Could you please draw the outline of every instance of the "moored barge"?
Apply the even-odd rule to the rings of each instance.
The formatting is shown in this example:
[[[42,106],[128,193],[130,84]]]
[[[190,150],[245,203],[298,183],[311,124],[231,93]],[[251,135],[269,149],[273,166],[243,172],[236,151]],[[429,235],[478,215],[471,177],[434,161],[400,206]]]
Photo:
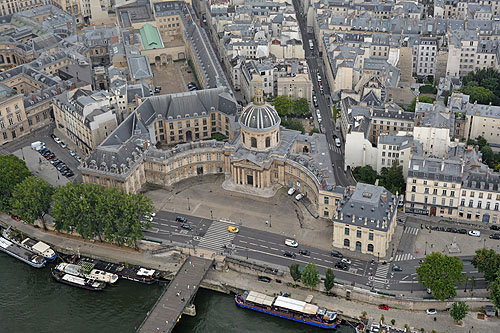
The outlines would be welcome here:
[[[335,329],[338,324],[336,313],[309,303],[282,296],[274,297],[253,291],[246,291],[242,294],[235,295],[235,301],[238,306],[275,316],[318,327],[326,329]]]
[[[10,241],[2,236],[0,236],[0,250],[36,268],[42,268],[46,263],[46,259],[30,250],[24,248],[17,244]]]
[[[78,276],[72,275],[56,269],[52,269],[51,272],[52,275],[55,280],[61,283],[93,291],[101,291],[106,287],[106,283]]]
[[[37,241],[27,237],[25,239],[22,234],[22,233],[16,230],[12,230],[10,226],[2,233],[3,237],[16,244],[39,255],[43,256],[46,260],[50,261],[56,259],[57,255],[50,247],[50,246],[40,241]]]
[[[115,274],[122,278],[141,283],[148,284],[152,284],[158,282],[160,277],[160,273],[153,269],[149,269],[137,266],[132,265],[116,264],[103,261],[95,259],[83,257],[73,256],[69,258],[69,262],[79,265],[88,265],[89,263],[93,265],[94,269],[96,269]]]

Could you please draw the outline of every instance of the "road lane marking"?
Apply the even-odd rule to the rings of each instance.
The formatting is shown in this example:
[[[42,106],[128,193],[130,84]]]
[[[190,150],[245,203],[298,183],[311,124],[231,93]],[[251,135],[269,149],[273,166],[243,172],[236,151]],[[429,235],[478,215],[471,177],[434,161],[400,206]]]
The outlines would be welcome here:
[[[269,248],[276,251],[279,251],[279,249],[271,247]]]
[[[241,240],[239,240],[239,242],[247,244],[248,242]]]
[[[266,248],[270,248],[268,246],[264,245],[258,245],[261,247]]]

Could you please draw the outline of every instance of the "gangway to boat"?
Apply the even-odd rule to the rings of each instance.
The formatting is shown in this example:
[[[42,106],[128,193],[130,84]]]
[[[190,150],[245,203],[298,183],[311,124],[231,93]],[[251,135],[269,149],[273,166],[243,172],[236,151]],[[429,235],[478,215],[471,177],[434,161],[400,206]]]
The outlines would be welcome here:
[[[185,308],[191,304],[195,296],[200,284],[213,263],[213,259],[208,259],[190,256],[185,261],[174,278],[169,284],[143,322],[137,331],[141,333],[167,332],[171,332],[183,313]]]

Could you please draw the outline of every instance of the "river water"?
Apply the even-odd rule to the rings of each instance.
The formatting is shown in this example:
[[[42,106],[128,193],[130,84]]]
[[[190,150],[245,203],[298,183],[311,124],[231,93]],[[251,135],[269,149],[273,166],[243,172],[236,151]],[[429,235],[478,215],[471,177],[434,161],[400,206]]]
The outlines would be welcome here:
[[[50,268],[36,269],[0,251],[0,332],[72,333],[127,332],[134,333],[167,284],[145,285],[121,279],[116,286],[109,286],[102,292],[93,292],[58,283],[50,276]],[[178,333],[209,333],[252,332],[287,333],[324,332],[324,330],[236,307],[231,296],[200,289],[195,300],[197,313],[196,317],[183,316],[173,332]],[[355,331],[347,327],[340,327],[339,332],[346,333]]]

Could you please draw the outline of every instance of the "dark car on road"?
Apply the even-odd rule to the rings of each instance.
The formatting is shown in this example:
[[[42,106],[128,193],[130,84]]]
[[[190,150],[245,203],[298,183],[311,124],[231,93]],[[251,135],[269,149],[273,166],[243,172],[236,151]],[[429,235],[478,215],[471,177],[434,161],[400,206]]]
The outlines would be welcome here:
[[[305,249],[301,249],[300,251],[299,249],[299,254],[306,256],[310,256],[310,251]]]
[[[491,230],[495,230],[496,231],[500,230],[500,227],[496,225],[491,225],[490,228]]]
[[[494,239],[499,240],[500,238],[500,234],[498,233],[496,233],[489,236],[490,239]]]
[[[348,265],[346,263],[339,261],[335,264],[335,268],[343,270],[348,270]]]
[[[331,252],[331,256],[339,258],[343,258],[343,257],[342,253],[338,252],[340,251],[332,250]]]
[[[446,227],[446,232],[457,233],[458,233],[458,229],[449,227],[447,229]]]
[[[180,222],[185,223],[188,221],[187,218],[186,218],[182,216],[176,216],[175,219],[176,222]]]
[[[294,252],[290,251],[284,251],[283,255],[288,257],[295,258],[296,256],[296,254]]]
[[[39,153],[42,155],[49,150],[47,148],[43,148],[39,150]]]
[[[460,229],[459,228],[458,233],[463,234],[467,234],[467,230],[465,229]]]
[[[65,167],[66,169],[66,165],[63,163],[59,163],[56,167],[57,170],[60,171],[62,171]]]
[[[181,226],[182,228],[188,230],[192,230],[192,227],[188,224],[187,223],[183,223]]]
[[[264,276],[258,276],[258,280],[262,282],[270,283],[271,282],[271,278]]]

